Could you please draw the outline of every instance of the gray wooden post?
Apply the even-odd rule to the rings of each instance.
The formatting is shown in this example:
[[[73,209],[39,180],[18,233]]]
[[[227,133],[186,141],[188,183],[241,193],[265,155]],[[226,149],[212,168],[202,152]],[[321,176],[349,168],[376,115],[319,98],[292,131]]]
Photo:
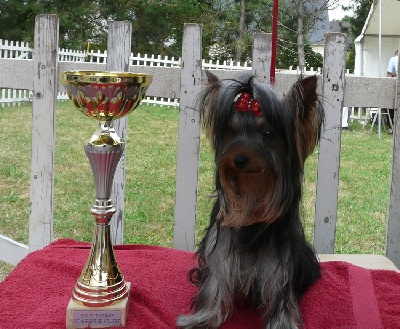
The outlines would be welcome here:
[[[272,34],[270,33],[258,32],[254,34],[253,44],[252,59],[252,73],[257,79],[259,83],[270,84],[271,63],[272,45]]]
[[[397,75],[397,83],[396,92],[397,92],[395,105],[394,134],[392,165],[391,176],[390,191],[388,209],[387,229],[386,240],[386,256],[400,269],[400,79]]]
[[[35,22],[34,45],[33,104],[32,117],[32,133],[30,189],[29,243],[29,251],[38,250],[50,244],[53,238],[54,202],[55,145],[56,110],[58,78],[58,42],[59,36],[58,27],[59,21],[57,16],[44,14],[36,17]]]
[[[125,21],[111,21],[109,24],[107,51],[107,62],[106,67],[107,71],[116,71],[129,72],[129,68],[131,49],[131,44],[132,26],[131,22]],[[125,179],[126,152],[126,148],[117,166],[114,178],[112,199],[116,209],[116,212],[113,216],[111,222],[111,228],[113,244],[123,244],[124,214]],[[116,131],[123,140],[126,140],[127,136],[127,126],[128,122],[127,116],[124,117],[113,122]]]
[[[201,26],[197,24],[185,24],[183,38],[181,80],[179,126],[178,153],[176,179],[176,194],[174,232],[174,248],[186,250],[194,250],[195,244],[196,208],[197,199],[198,169],[200,142],[200,114],[195,108],[196,97],[201,90],[202,56],[201,57],[202,43],[202,33]]]
[[[341,116],[344,97],[345,75],[346,35],[342,33],[325,33],[325,40],[323,76],[322,96],[322,100],[325,113],[325,122],[323,126],[319,149],[317,176],[316,198],[314,232],[314,247],[317,253],[334,253],[338,198],[339,175],[341,136]]]

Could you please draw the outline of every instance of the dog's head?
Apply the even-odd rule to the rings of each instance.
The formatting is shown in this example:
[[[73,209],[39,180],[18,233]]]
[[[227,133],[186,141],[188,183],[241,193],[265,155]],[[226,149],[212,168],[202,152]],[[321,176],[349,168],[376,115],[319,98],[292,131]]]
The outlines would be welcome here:
[[[258,84],[251,75],[244,75],[234,80],[221,81],[214,75],[207,71],[208,85],[201,96],[200,109],[204,119],[205,128],[215,154],[216,170],[216,187],[220,200],[220,211],[218,217],[222,225],[239,227],[257,222],[271,223],[288,211],[293,204],[299,201],[301,194],[301,183],[305,158],[313,151],[319,137],[323,116],[316,92],[317,78],[313,76],[297,81],[291,88],[285,97],[279,96],[270,86]]]

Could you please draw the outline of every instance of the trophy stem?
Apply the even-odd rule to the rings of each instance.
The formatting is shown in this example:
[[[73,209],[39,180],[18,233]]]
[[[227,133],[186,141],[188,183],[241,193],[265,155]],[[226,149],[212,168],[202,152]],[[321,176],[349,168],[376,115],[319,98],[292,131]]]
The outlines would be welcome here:
[[[112,121],[107,122],[99,122],[99,127],[84,147],[86,153],[89,159],[93,173],[96,191],[96,199],[95,204],[91,209],[91,213],[95,219],[95,225],[94,236],[89,257],[76,284],[72,295],[74,300],[80,304],[91,307],[98,307],[110,305],[119,302],[128,296],[129,291],[117,263],[111,239],[110,224],[111,218],[115,212],[115,208],[110,198],[113,179],[118,162],[124,150],[124,144],[116,133],[112,126]]]

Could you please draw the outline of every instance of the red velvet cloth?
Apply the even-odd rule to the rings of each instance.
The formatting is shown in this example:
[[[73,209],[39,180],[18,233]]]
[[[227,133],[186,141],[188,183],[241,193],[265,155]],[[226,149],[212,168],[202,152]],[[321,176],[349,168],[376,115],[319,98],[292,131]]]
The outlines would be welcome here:
[[[305,329],[359,329],[400,328],[400,274],[392,271],[368,270],[340,262],[322,263],[323,276],[302,298],[301,306]],[[59,240],[42,250],[29,254],[0,285],[0,328],[47,329],[65,328],[66,308],[71,296],[71,292],[89,254],[89,244],[68,240]],[[178,315],[189,312],[190,302],[197,289],[187,281],[187,272],[195,263],[193,253],[158,247],[135,245],[115,246],[116,257],[127,282],[131,282],[131,296],[126,328],[145,329],[165,329],[176,328],[175,322]],[[238,305],[233,316],[220,327],[223,329],[263,329],[260,315],[253,308],[242,301]]]

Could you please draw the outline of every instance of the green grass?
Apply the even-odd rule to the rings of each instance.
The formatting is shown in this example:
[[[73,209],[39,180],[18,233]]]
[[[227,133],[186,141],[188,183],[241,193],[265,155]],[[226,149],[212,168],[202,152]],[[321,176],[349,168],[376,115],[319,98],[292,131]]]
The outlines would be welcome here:
[[[393,138],[383,131],[379,141],[376,130],[370,134],[368,128],[364,131],[358,122],[353,122],[351,126],[352,131],[344,131],[342,135],[342,146],[341,150],[338,212],[335,248],[335,253],[364,253],[385,254],[386,217],[388,204],[389,182],[391,169],[392,149]],[[317,155],[313,154],[307,161],[307,174],[303,200],[305,216],[305,225],[308,238],[312,238],[315,192]]]
[[[125,242],[172,246],[173,223],[175,196],[175,181],[179,109],[170,107],[157,107],[142,105],[128,118],[129,124],[126,157]],[[353,122],[349,131],[343,131],[340,177],[340,187],[336,244],[336,253],[384,253],[387,205],[392,144],[392,137],[383,132],[380,141],[374,131],[371,135],[368,128],[364,131],[359,123]],[[91,136],[97,125],[96,121],[79,114],[68,101],[58,105],[57,119],[54,232],[54,239],[64,238],[91,241],[94,221],[88,211],[94,202],[94,186],[89,164],[82,147],[84,141]],[[0,233],[23,243],[28,244],[30,159],[31,121],[31,106],[0,108],[0,124],[3,129],[0,170]],[[213,192],[213,162],[208,143],[202,138],[201,164],[200,169],[197,232],[201,235],[207,223],[212,202],[207,195]],[[307,161],[303,206],[307,238],[312,241],[314,209],[317,153],[313,153]],[[0,262],[0,280],[13,268]]]

